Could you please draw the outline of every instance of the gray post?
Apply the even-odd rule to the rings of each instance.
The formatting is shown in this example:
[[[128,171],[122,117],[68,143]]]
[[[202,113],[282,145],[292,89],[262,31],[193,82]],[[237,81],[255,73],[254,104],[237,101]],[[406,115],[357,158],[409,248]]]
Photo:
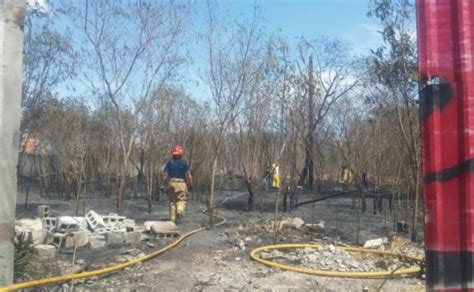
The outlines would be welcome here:
[[[13,282],[13,259],[14,249],[12,240],[14,225],[17,190],[17,181],[16,168],[19,146],[19,130],[21,102],[21,84],[23,37],[23,27],[25,0],[0,0],[0,156],[0,278],[0,287]]]

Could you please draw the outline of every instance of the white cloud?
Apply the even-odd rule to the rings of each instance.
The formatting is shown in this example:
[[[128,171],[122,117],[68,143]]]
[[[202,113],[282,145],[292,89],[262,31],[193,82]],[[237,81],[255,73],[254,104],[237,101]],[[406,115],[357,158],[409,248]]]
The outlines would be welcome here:
[[[50,11],[48,5],[47,0],[27,0],[26,2],[27,8],[31,9],[36,10],[42,13],[49,13]]]
[[[360,27],[371,34],[379,37],[380,35],[380,33],[379,33],[382,29],[380,26],[372,24],[364,23],[362,23],[358,25]]]

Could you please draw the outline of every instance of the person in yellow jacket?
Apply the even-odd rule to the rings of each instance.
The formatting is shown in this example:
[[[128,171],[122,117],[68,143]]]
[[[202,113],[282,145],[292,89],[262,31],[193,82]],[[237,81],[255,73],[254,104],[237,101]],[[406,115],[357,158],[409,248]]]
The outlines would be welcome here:
[[[281,185],[280,178],[279,167],[274,162],[272,165],[272,187],[278,189],[279,189]]]
[[[192,177],[189,165],[182,157],[184,154],[184,148],[178,144],[173,146],[171,151],[172,159],[167,162],[162,173],[161,181],[168,184],[169,206],[169,220],[175,222],[180,223],[184,215],[186,207],[186,203],[188,198],[188,186],[191,192],[193,189],[193,184]]]

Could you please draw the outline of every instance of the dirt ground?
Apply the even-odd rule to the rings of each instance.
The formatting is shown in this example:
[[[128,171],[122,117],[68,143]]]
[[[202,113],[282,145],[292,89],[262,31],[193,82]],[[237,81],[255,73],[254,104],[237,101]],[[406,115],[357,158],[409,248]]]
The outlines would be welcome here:
[[[300,291],[362,291],[365,287],[369,291],[376,291],[383,283],[382,291],[420,291],[425,289],[422,277],[393,278],[386,281],[382,279],[349,279],[312,276],[265,267],[251,260],[249,254],[253,248],[273,242],[273,234],[264,227],[272,223],[275,193],[265,193],[261,211],[259,199],[257,205],[257,211],[251,212],[244,211],[246,197],[242,196],[225,202],[218,210],[218,215],[226,218],[225,223],[212,230],[202,231],[187,239],[177,247],[156,258],[134,267],[109,275],[41,288],[45,291],[99,291]],[[386,203],[382,214],[373,215],[371,202],[363,215],[358,208],[351,208],[351,198],[335,198],[328,200],[303,206],[292,212],[283,214],[283,217],[300,217],[307,223],[325,222],[325,231],[311,232],[305,230],[287,229],[279,233],[277,242],[321,242],[329,244],[357,245],[357,230],[359,230],[359,244],[363,244],[366,240],[387,236],[393,233],[393,220]],[[32,255],[27,256],[17,263],[16,282],[82,270],[89,270],[122,262],[157,249],[167,244],[173,239],[162,239],[149,240],[135,246],[116,246],[97,249],[79,248],[76,255],[76,265],[72,266],[72,250],[64,250],[58,253],[54,262],[44,262]],[[34,218],[38,204],[47,204],[51,206],[51,215],[73,215],[76,202],[54,199],[46,199],[34,194],[30,195],[28,209],[23,206],[24,196],[19,194],[17,206],[17,218]],[[147,213],[147,202],[143,197],[136,200],[126,200],[124,215],[141,223],[148,220],[166,220],[168,211],[166,199],[154,204],[153,213]],[[179,227],[184,232],[197,228],[206,223],[208,218],[203,212],[205,204],[192,200],[188,205],[187,214],[183,223]],[[93,209],[101,215],[115,212],[114,198],[91,198],[86,200],[85,211]],[[423,255],[423,245],[406,244],[411,253]],[[230,193],[220,196],[221,201],[236,194]],[[309,199],[310,195],[300,196],[300,202]],[[406,239],[408,235],[398,235]]]

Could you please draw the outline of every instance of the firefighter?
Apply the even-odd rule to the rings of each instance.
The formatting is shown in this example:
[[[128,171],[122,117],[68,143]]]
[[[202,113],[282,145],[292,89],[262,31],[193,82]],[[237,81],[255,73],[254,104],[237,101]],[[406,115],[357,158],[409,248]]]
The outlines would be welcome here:
[[[279,189],[280,187],[280,177],[279,168],[274,162],[272,165],[272,187],[276,189]]]
[[[188,192],[193,190],[192,176],[188,162],[181,157],[184,155],[184,149],[181,145],[177,144],[171,148],[172,159],[165,164],[162,174],[161,180],[163,184],[168,186],[169,206],[169,219],[174,222],[179,223],[182,221],[185,212],[187,199],[188,199]]]

